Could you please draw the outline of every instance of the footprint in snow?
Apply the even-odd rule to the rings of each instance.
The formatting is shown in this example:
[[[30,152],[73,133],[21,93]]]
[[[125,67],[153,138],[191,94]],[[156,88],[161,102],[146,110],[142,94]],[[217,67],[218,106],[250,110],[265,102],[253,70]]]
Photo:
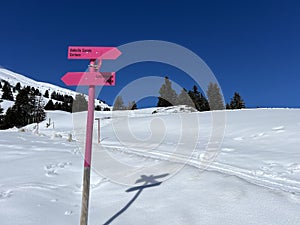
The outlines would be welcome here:
[[[243,141],[245,139],[242,137],[237,137],[233,139],[236,141]]]
[[[67,210],[69,211],[65,211],[64,215],[69,216],[73,214],[73,211],[71,210]]]
[[[6,199],[12,196],[13,194],[13,192],[9,190],[1,192],[0,193],[0,201],[2,199]]]
[[[233,148],[222,148],[221,151],[224,152],[232,152],[236,150]]]
[[[260,132],[262,133],[258,133],[251,136],[251,137],[257,139],[255,138],[267,137],[268,135],[264,132]]]
[[[50,176],[49,177],[58,175],[57,169],[58,170],[63,169],[68,166],[73,164],[70,162],[62,162],[54,164],[49,164],[44,167],[44,168],[46,172],[46,176]]]
[[[277,133],[280,133],[285,132],[284,126],[280,126],[276,127],[274,127],[271,129]]]

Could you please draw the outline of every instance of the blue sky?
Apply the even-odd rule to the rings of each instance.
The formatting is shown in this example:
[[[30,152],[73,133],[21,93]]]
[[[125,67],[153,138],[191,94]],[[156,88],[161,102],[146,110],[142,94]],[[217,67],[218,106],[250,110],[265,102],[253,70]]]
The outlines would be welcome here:
[[[248,107],[300,107],[300,1],[290,1],[246,1],[218,0],[206,1],[92,1],[34,1],[17,1],[0,1],[0,65],[6,68],[23,74],[34,79],[56,84],[65,87],[60,79],[67,71],[85,71],[88,62],[84,60],[67,60],[67,49],[69,45],[104,46],[119,46],[130,42],[142,40],[162,40],[176,43],[189,49],[201,57],[211,69],[221,85],[227,103],[237,90],[244,99]],[[117,87],[105,87],[100,98],[111,104],[119,90],[127,84],[145,74],[154,73],[160,76],[168,76],[187,89],[191,89],[194,81],[182,78],[185,76],[174,68],[166,67],[153,63],[153,66],[134,65],[119,71],[117,75]]]

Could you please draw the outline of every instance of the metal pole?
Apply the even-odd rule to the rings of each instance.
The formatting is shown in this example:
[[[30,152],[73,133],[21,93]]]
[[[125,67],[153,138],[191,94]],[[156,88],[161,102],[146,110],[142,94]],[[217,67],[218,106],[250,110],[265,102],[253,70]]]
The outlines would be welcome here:
[[[100,142],[100,118],[98,118],[94,119],[98,121],[98,125],[97,123],[98,127],[98,145]]]
[[[90,87],[89,85],[88,98],[88,107],[87,124],[86,135],[85,154],[84,169],[83,180],[82,201],[81,216],[80,221],[80,225],[87,225],[88,223],[88,210],[89,204],[90,182],[90,173],[91,167],[92,145],[93,130],[94,118],[94,104],[95,90],[95,86],[91,85]],[[94,71],[95,60],[91,59],[90,62],[90,67],[89,71],[92,72]]]

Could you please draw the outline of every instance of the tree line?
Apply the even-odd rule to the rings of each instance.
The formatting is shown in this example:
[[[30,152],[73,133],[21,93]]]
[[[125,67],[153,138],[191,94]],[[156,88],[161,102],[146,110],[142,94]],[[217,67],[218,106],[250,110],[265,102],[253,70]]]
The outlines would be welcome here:
[[[20,127],[25,126],[32,123],[38,123],[46,119],[46,115],[45,110],[60,110],[70,112],[78,112],[87,110],[88,102],[83,94],[76,94],[75,98],[69,95],[63,95],[54,91],[50,95],[48,90],[45,91],[44,95],[36,88],[28,86],[22,88],[19,82],[13,87],[8,81],[0,80],[0,87],[2,90],[2,95],[0,101],[0,129],[6,129],[14,127]],[[14,101],[14,105],[12,107],[8,108],[4,116],[3,109],[1,107],[1,103],[4,100]],[[107,107],[102,107],[98,105],[95,110],[104,111],[108,111],[111,109]],[[45,106],[44,104],[44,98],[48,98],[50,98]]]
[[[199,111],[220,110],[225,109],[224,103],[220,88],[219,88],[218,84],[214,83],[209,83],[206,93],[207,98],[199,91],[196,85],[193,86],[192,90],[187,91],[184,87],[178,96],[177,92],[172,88],[172,84],[168,77],[165,77],[165,81],[159,90],[159,94],[157,106],[160,107],[166,107],[176,105],[187,105],[195,108]],[[226,104],[226,109],[237,109],[245,108],[245,104],[239,93],[235,92],[233,97],[230,102]]]

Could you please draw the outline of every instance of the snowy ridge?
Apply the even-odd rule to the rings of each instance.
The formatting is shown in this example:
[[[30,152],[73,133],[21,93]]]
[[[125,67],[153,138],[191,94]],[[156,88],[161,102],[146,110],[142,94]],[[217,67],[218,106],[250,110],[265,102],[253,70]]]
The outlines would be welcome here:
[[[69,95],[73,97],[78,93],[74,91],[64,88],[48,83],[36,81],[25,76],[9,70],[0,67],[0,81],[3,80],[8,82],[13,86],[14,86],[19,82],[23,88],[23,86],[30,86],[40,90],[41,93],[44,94],[47,89],[49,91],[49,95],[51,95],[51,93],[55,91],[56,92],[63,95]],[[99,105],[103,108],[107,108],[105,107],[112,108],[99,100],[95,100],[95,105]]]
[[[15,86],[19,81],[22,87],[23,86],[30,86],[36,88],[38,88],[43,95],[46,90],[51,91],[55,91],[61,94],[71,95],[71,96],[75,97],[76,93],[74,91],[59,87],[55,85],[43,82],[39,82],[29,78],[25,76],[11,71],[3,68],[0,68],[0,80],[4,80],[8,82],[12,85]]]

